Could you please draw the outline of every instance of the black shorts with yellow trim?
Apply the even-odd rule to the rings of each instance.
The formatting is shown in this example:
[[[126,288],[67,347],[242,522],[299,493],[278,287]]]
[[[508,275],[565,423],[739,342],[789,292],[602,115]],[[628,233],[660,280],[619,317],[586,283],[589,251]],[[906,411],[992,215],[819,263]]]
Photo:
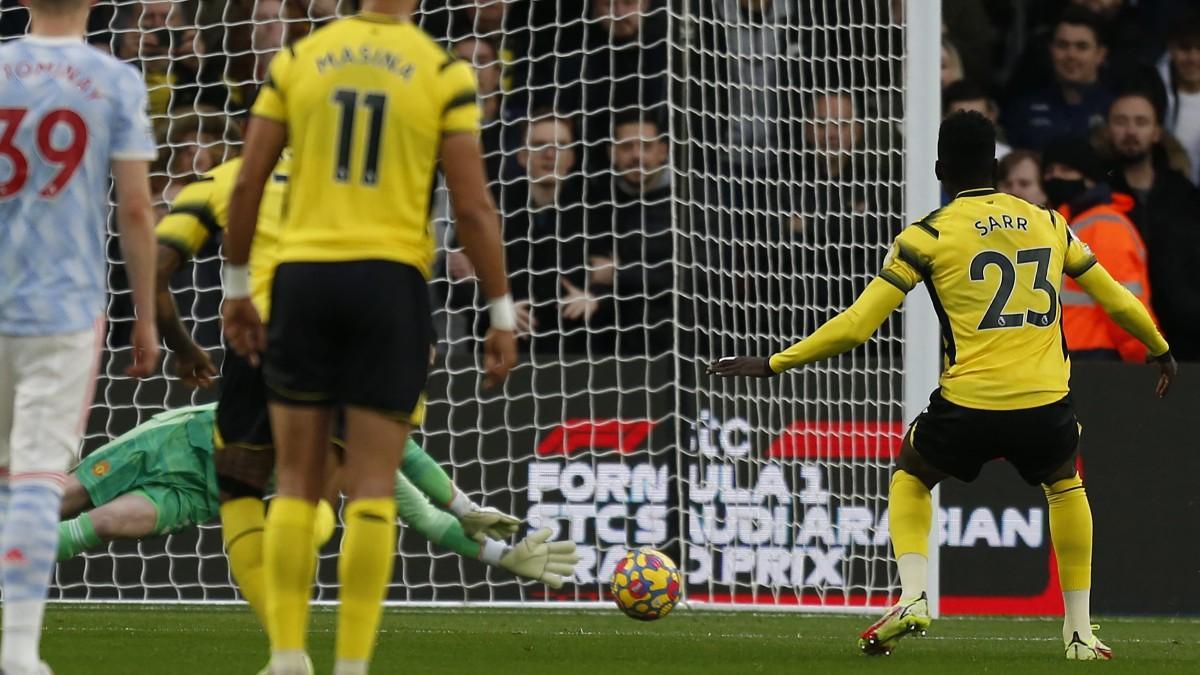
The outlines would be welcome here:
[[[984,464],[995,459],[1006,459],[1028,484],[1035,485],[1042,483],[1076,454],[1081,429],[1070,395],[1050,404],[1034,408],[1014,410],[983,410],[964,407],[946,400],[938,389],[931,394],[929,406],[913,423],[908,438],[916,452],[933,467],[964,482],[971,482],[977,478]]]
[[[272,291],[272,304],[264,369],[269,399],[295,405],[348,406],[370,409],[417,426],[424,416],[424,391],[428,373],[430,348],[434,340],[429,293],[425,277],[413,266],[391,261],[368,260],[324,263],[300,262],[281,263],[275,273]]]
[[[232,349],[227,347],[222,367],[221,392],[216,413],[217,447],[236,445],[252,449],[268,449],[274,446],[267,406],[267,392],[261,368],[252,365]]]

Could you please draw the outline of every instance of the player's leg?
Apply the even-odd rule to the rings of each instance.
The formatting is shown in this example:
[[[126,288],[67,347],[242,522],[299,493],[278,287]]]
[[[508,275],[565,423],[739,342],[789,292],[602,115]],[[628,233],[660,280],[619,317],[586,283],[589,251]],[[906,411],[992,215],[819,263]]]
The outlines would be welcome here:
[[[232,575],[242,594],[269,636],[270,630],[266,608],[266,592],[263,551],[266,511],[264,496],[275,465],[275,455],[262,371],[229,349],[222,364],[222,386],[215,419],[216,428],[213,460],[218,486],[223,540]]]
[[[890,654],[900,638],[912,633],[923,633],[930,624],[927,596],[928,540],[933,521],[931,489],[946,477],[945,473],[935,468],[915,450],[912,440],[921,421],[919,420],[905,437],[890,484],[888,505],[889,531],[901,581],[901,599],[879,619],[860,634],[859,647],[867,655]]]
[[[933,519],[931,490],[948,475],[935,468],[918,453],[911,442],[915,433],[911,432],[905,438],[890,485],[888,506],[889,510],[889,532],[902,586],[901,599],[915,599],[925,593],[927,584],[928,544]]]
[[[311,549],[316,518],[316,505],[323,489],[322,472],[331,431],[332,411],[326,407],[292,405],[272,402],[270,406],[272,429],[276,442],[276,468],[277,490],[266,519],[263,544],[268,623],[272,649],[272,668],[282,673],[303,672],[306,662],[307,632],[312,581],[315,571],[315,557]]]
[[[60,537],[73,541],[71,552],[64,557],[64,547],[60,541],[59,560],[66,560],[83,551],[114,540],[123,539],[140,539],[158,533],[159,510],[146,494],[136,492],[120,496],[112,501],[60,524]],[[76,532],[85,529],[86,533]]]
[[[1029,485],[1041,485],[1047,498],[1052,545],[1056,555],[1065,608],[1063,635],[1067,658],[1109,659],[1113,653],[1092,635],[1090,623],[1090,594],[1092,539],[1092,517],[1085,489],[1076,469],[1076,460],[1081,429],[1071,399],[1068,395],[1055,403],[1032,409],[1010,413],[1014,418],[1008,427],[1018,447],[1006,454],[1006,458]]]
[[[339,675],[365,674],[375,644],[380,616],[395,553],[395,519],[394,480],[410,428],[420,425],[424,412],[424,391],[429,365],[429,350],[434,340],[427,284],[421,272],[410,266],[379,261],[364,261],[342,266],[336,280],[343,307],[347,297],[357,300],[351,311],[342,313],[351,346],[341,364],[336,390],[338,399],[346,405],[347,445],[343,484],[348,503],[342,514],[346,528],[339,568],[340,595],[335,674]],[[388,289],[389,293],[362,294],[361,288]]]
[[[98,546],[103,542],[97,534],[87,511],[93,508],[92,498],[75,473],[67,476],[62,502],[60,506],[59,538],[56,556],[56,562],[62,562],[70,559],[82,552]]]
[[[911,633],[924,631],[931,623],[926,595],[928,567],[928,543],[933,522],[931,489],[941,481],[951,476],[969,483],[977,477],[983,463],[994,455],[979,425],[986,422],[981,413],[947,402],[938,390],[931,395],[929,406],[914,422],[904,440],[889,490],[889,530],[900,575],[902,588],[900,601],[860,635],[859,644],[865,654],[889,654],[897,640]]]
[[[1090,606],[1091,564],[1093,540],[1093,525],[1090,507],[1084,486],[1072,458],[1044,479],[1042,486],[1048,502],[1050,533],[1057,561],[1064,602],[1064,620],[1062,634],[1068,659],[1102,660],[1112,658],[1112,651],[1094,637],[1091,627]]]
[[[82,431],[82,419],[94,392],[94,368],[80,364],[95,364],[99,356],[97,346],[102,325],[99,321],[94,329],[88,332],[36,338],[5,338],[14,386],[10,440],[10,495],[0,547],[4,560],[0,575],[4,598],[3,635],[0,647],[0,669],[13,674],[38,672],[40,636],[46,596],[57,549],[59,511],[67,469],[74,463]]]
[[[60,517],[64,519],[73,517],[94,507],[90,496],[77,476],[71,474],[66,477],[62,502],[60,506]]]
[[[387,583],[391,577],[395,548],[395,478],[405,441],[410,429],[408,424],[375,412],[357,408],[346,408],[347,449],[342,471],[344,491],[347,501],[343,514],[345,530],[339,563],[340,599],[336,648],[338,673],[365,673],[374,649]]]
[[[10,471],[11,457],[10,440],[13,417],[13,406],[15,394],[15,376],[13,372],[11,340],[4,335],[0,335],[0,542],[3,540],[10,494]],[[0,568],[4,564],[0,558]]]

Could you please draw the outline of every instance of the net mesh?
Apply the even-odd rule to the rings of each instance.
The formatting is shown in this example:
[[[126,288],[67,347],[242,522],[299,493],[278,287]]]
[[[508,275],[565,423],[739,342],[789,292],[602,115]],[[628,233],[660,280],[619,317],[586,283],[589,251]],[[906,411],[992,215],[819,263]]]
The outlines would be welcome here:
[[[573,583],[553,594],[449,553],[404,529],[389,599],[396,601],[585,601],[605,599],[611,570],[626,548],[645,545],[663,549],[681,565],[689,600],[716,604],[839,607],[884,604],[896,582],[887,572],[886,471],[900,430],[902,377],[900,323],[888,323],[870,345],[796,374],[769,380],[715,381],[703,375],[703,363],[725,353],[765,354],[786,346],[847,305],[873,276],[902,215],[901,110],[903,31],[900,3],[879,0],[560,0],[556,2],[424,0],[417,19],[434,38],[476,66],[484,124],[482,139],[492,193],[501,213],[510,279],[522,318],[524,362],[501,391],[481,391],[479,343],[487,313],[469,262],[459,250],[445,188],[435,188],[430,220],[442,249],[432,287],[439,343],[422,443],[471,497],[578,542],[583,557]],[[286,40],[333,12],[336,1],[104,1],[93,11],[88,39],[143,71],[161,152],[152,174],[160,215],[180,189],[209,168],[237,154],[247,110],[271,56]],[[236,600],[215,522],[160,537],[116,544],[58,566],[54,594],[68,600]],[[167,407],[213,400],[212,391],[191,392],[178,383],[168,358],[161,375],[137,383],[125,377],[132,309],[114,242],[107,344],[83,452],[89,452]],[[196,341],[220,357],[220,242],[212,242],[171,281],[178,305]],[[335,599],[337,537],[321,552],[317,597]],[[25,12],[4,2],[0,24],[8,36],[24,31]]]

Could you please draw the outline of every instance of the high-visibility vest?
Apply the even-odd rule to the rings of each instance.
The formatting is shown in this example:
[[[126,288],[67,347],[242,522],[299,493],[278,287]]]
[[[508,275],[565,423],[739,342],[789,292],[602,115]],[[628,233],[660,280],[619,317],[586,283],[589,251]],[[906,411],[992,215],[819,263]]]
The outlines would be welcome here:
[[[1075,236],[1090,247],[1100,264],[1121,284],[1137,297],[1150,312],[1150,288],[1146,248],[1136,228],[1123,212],[1120,206],[1131,205],[1132,200],[1125,195],[1114,194],[1114,203],[1100,204],[1085,211],[1069,221]],[[1070,351],[1111,350],[1118,352],[1124,361],[1142,363],[1146,357],[1146,347],[1118,326],[1092,298],[1070,277],[1066,277],[1062,286],[1063,326]]]

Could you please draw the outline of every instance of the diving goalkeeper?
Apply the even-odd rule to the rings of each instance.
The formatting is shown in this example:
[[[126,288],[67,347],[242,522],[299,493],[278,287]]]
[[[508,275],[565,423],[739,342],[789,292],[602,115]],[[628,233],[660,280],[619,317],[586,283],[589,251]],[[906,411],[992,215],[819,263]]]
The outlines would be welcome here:
[[[218,489],[213,461],[213,435],[215,404],[172,410],[159,414],[87,456],[67,479],[62,511],[58,555],[60,562],[115,539],[134,539],[165,534],[214,519],[219,513]],[[574,542],[550,542],[548,528],[533,533],[512,547],[503,542],[518,531],[520,519],[476,505],[459,490],[440,466],[410,438],[396,480],[395,497],[398,519],[432,542],[465,557],[476,559],[519,576],[559,588],[578,560]],[[314,541],[318,548],[334,531],[334,513],[324,501]],[[247,597],[261,621],[263,616],[258,598]],[[430,498],[452,510],[444,511],[430,504]]]

